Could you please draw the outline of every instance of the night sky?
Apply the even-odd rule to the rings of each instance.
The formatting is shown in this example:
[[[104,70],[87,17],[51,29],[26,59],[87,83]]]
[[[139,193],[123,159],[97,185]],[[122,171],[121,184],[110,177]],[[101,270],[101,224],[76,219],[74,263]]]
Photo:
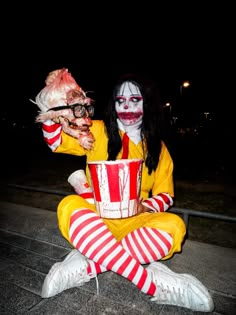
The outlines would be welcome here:
[[[119,74],[130,71],[143,72],[158,81],[163,102],[168,101],[174,101],[178,95],[181,83],[185,80],[189,80],[191,84],[192,104],[194,110],[205,111],[217,111],[216,94],[220,87],[213,83],[217,73],[213,59],[215,35],[213,26],[209,21],[208,12],[198,7],[200,14],[196,19],[196,11],[185,7],[185,13],[178,7],[180,14],[173,8],[172,12],[148,6],[131,8],[113,3],[113,7],[107,8],[95,7],[90,2],[76,9],[68,6],[57,11],[49,11],[47,7],[40,7],[28,8],[29,12],[18,17],[14,22],[14,27],[9,28],[3,51],[4,57],[4,80],[7,84],[5,96],[12,101],[8,102],[2,111],[22,116],[36,112],[35,105],[29,102],[29,98],[34,98],[39,91],[44,87],[45,78],[50,71],[64,67],[68,68],[76,80],[85,91],[93,91],[92,97],[101,104],[102,98],[107,92],[113,79]]]
[[[0,116],[3,116],[1,127],[6,145],[16,150],[15,145],[20,145],[20,152],[25,152],[22,148],[23,144],[28,148],[29,130],[32,130],[32,146],[38,147],[40,142],[44,151],[45,145],[35,120],[39,110],[29,99],[34,99],[39,91],[45,86],[45,80],[49,72],[66,66],[84,91],[93,91],[89,96],[95,99],[95,116],[99,115],[106,103],[106,98],[117,75],[128,72],[143,72],[159,82],[162,103],[171,101],[173,114],[179,105],[177,101],[180,95],[180,87],[183,81],[189,80],[191,87],[183,93],[182,104],[186,105],[183,110],[192,125],[190,126],[194,131],[196,120],[206,112],[210,112],[216,120],[207,138],[199,127],[201,137],[194,139],[200,143],[200,150],[195,146],[195,142],[191,142],[181,148],[176,144],[172,150],[181,154],[176,164],[177,169],[186,164],[192,164],[197,174],[201,164],[205,169],[221,165],[223,150],[218,150],[218,142],[223,143],[222,104],[219,97],[223,80],[221,69],[225,61],[220,53],[223,46],[219,18],[215,3],[213,8],[199,2],[189,4],[180,2],[173,3],[165,2],[166,9],[154,2],[151,6],[147,1],[129,6],[130,1],[104,3],[98,2],[72,2],[50,4],[38,3],[27,4],[27,9],[20,3],[9,3],[10,9],[5,9],[8,4],[4,4],[1,46],[2,72],[2,94]],[[19,134],[19,141],[15,139],[15,133]],[[12,128],[14,121],[19,128]],[[179,127],[189,127],[188,123]],[[187,92],[191,97],[186,99]],[[227,108],[226,102],[223,107]]]

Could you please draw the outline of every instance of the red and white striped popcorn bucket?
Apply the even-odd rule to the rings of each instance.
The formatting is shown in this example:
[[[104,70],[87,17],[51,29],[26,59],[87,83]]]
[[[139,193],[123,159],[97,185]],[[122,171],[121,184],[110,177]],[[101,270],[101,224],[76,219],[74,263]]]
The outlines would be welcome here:
[[[96,161],[88,162],[94,194],[96,208],[102,218],[126,218],[137,214],[137,210],[139,202],[141,183],[142,165],[143,159],[120,159],[122,160],[110,161]]]

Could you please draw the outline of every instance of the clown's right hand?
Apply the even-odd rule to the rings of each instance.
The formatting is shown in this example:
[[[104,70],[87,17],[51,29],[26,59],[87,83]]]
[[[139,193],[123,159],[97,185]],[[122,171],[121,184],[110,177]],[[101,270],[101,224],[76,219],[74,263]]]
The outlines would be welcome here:
[[[69,123],[68,120],[63,117],[58,117],[54,119],[49,119],[43,122],[42,124],[42,128],[44,139],[47,144],[49,147],[53,152],[61,145],[62,141],[62,131],[77,139],[80,146],[87,150],[92,150],[93,146],[95,140],[93,135],[88,128],[86,131],[78,130],[69,127]]]
[[[79,143],[84,149],[89,150],[93,149],[94,144],[95,140],[93,134],[89,131],[87,132],[85,133],[87,134],[81,134],[78,138]]]
[[[93,147],[94,142],[95,140],[93,135],[89,129],[89,127],[88,126],[86,130],[83,129],[85,128],[81,126],[81,129],[78,125],[77,128],[72,128],[68,119],[63,117],[58,117],[59,121],[62,126],[63,131],[69,135],[77,139],[78,139],[79,144],[85,149],[87,150],[91,150]]]

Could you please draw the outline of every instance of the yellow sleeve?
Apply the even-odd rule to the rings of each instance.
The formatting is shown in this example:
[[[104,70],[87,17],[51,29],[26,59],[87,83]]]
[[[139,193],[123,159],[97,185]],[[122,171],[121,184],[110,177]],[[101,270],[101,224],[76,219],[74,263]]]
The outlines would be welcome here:
[[[62,153],[69,154],[73,155],[82,156],[86,154],[86,150],[82,147],[80,145],[78,141],[78,139],[74,138],[71,136],[62,131],[62,141],[61,143],[54,152],[57,153]]]
[[[86,155],[90,161],[90,159],[101,159],[99,152],[103,152],[107,149],[105,145],[107,143],[104,129],[104,125],[103,121],[99,120],[94,120],[90,130],[94,136],[95,140],[94,147],[95,148],[91,150],[87,150],[80,146],[80,145],[77,139],[69,135],[62,131],[62,141],[60,145],[54,152],[58,153],[62,153],[80,156]],[[101,143],[99,148],[98,146],[101,141],[103,144],[101,148]],[[105,158],[104,154],[102,154],[102,158]]]
[[[163,141],[162,145],[162,149],[161,151],[159,163],[154,175],[154,183],[152,189],[152,195],[154,196],[159,194],[160,193],[169,193],[170,197],[174,197],[174,193],[173,172],[173,168],[174,170],[173,162],[172,158],[166,146]]]

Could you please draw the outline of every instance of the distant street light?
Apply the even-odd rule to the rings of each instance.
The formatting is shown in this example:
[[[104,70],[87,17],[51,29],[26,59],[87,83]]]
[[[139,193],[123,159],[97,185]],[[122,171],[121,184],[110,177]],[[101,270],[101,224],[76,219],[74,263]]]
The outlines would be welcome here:
[[[208,112],[204,112],[205,118],[206,119],[207,119],[209,114],[211,113]]]
[[[172,124],[172,106],[170,102],[166,102],[164,106],[162,107],[166,108],[169,108],[169,116],[168,114],[170,122],[171,126]]]
[[[172,108],[171,103],[167,102],[164,106],[165,107],[169,107],[170,115],[171,113]]]
[[[188,88],[190,86],[190,82],[188,81],[184,81],[180,86],[180,96],[182,96],[183,88]]]
[[[175,116],[173,117],[172,118],[175,125],[177,120],[179,118]]]

